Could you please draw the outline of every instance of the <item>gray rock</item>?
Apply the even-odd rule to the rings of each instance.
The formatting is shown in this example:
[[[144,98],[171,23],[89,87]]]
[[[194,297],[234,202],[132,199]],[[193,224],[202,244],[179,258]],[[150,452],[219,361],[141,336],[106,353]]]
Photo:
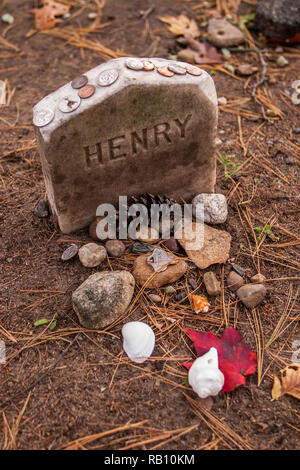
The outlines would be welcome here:
[[[242,32],[238,28],[234,26],[225,19],[221,19],[211,18],[208,23],[207,34],[207,38],[210,42],[216,46],[221,48],[239,45],[245,41],[244,36]]]
[[[108,254],[113,257],[119,257],[123,255],[125,251],[126,248],[123,242],[119,240],[109,240],[105,243],[105,247],[106,249]]]
[[[228,274],[227,279],[227,285],[229,289],[233,292],[237,291],[244,283],[244,281],[242,277],[234,271],[232,271]]]
[[[300,31],[300,2],[297,0],[259,0],[257,5],[254,23],[254,27],[266,36],[281,39],[287,39],[293,37],[296,33]]]
[[[157,304],[161,303],[162,299],[159,295],[155,294],[148,294],[148,297],[155,303],[159,303]]]
[[[35,215],[40,218],[45,218],[49,216],[49,207],[46,201],[44,200],[40,200],[36,206],[34,212]]]
[[[236,294],[246,307],[250,308],[254,308],[255,307],[263,301],[266,295],[266,289],[264,285],[262,284],[245,284],[237,290]]]
[[[95,243],[89,243],[85,245],[84,245],[80,248],[78,252],[79,258],[83,266],[91,268],[91,267],[95,267],[99,265],[106,259],[107,255],[106,249],[102,246]]]
[[[196,213],[197,204],[204,204],[204,222],[214,224],[224,223],[226,221],[228,213],[226,197],[222,194],[200,194],[195,196],[192,202],[193,210],[193,214],[198,221],[202,221],[200,215],[200,219],[196,217]]]
[[[78,287],[72,296],[73,307],[79,319],[81,325],[86,328],[99,329],[105,328],[113,322],[126,311],[131,301],[134,291],[135,281],[132,275],[126,271],[106,271],[102,272],[98,272],[92,275]]]

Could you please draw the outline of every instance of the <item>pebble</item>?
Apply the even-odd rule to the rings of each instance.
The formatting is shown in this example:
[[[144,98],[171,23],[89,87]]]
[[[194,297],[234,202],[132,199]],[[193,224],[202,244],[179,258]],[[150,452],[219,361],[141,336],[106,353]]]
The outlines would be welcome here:
[[[79,249],[77,245],[73,243],[66,249],[64,251],[61,256],[61,260],[63,261],[67,261],[74,258],[76,256],[77,256]]]
[[[226,197],[222,194],[208,194],[204,193],[198,195],[193,198],[192,202],[193,210],[193,214],[196,218],[196,220],[201,222],[201,214],[199,219],[196,215],[197,204],[203,204],[204,208],[204,222],[214,224],[224,223],[226,221],[228,213]]]
[[[230,290],[234,292],[238,290],[243,284],[244,286],[244,281],[242,277],[234,271],[232,270],[227,277],[227,285]]]
[[[182,290],[180,291],[176,294],[175,299],[176,301],[180,301],[187,297],[188,295],[186,291],[187,290]]]
[[[258,70],[258,68],[249,64],[241,64],[237,67],[237,71],[240,75],[245,76],[249,76],[257,72]]]
[[[257,273],[257,274],[251,277],[251,281],[261,283],[266,280],[266,278],[263,274],[259,273]]]
[[[151,247],[148,246],[138,242],[135,242],[132,247],[131,251],[134,253],[149,253],[147,252],[151,251]]]
[[[169,287],[168,285],[165,289],[165,293],[168,295],[172,295],[176,293],[177,292],[175,288],[174,287],[169,285]]]
[[[296,128],[298,127],[292,129],[294,130],[292,132],[296,134],[300,134],[300,128]]]
[[[218,146],[222,145],[222,140],[221,139],[217,137],[215,140],[215,145]]]
[[[161,303],[162,299],[159,295],[155,294],[148,294],[148,297],[155,303]]]
[[[108,254],[113,257],[121,257],[124,253],[126,248],[124,243],[122,241],[118,240],[109,240],[105,243],[105,247]]]
[[[221,105],[226,105],[227,103],[227,98],[225,97],[222,97],[218,98],[218,104]]]
[[[188,281],[188,283],[193,290],[196,290],[198,286],[198,285],[195,279],[191,278],[189,278]]]
[[[224,18],[219,19],[215,18],[211,18],[208,22],[207,33],[207,40],[216,46],[221,48],[225,48],[238,45],[244,42],[244,36],[240,29],[233,25]]]
[[[37,217],[41,218],[45,218],[49,216],[49,207],[46,201],[44,200],[40,200],[35,208],[34,213]]]
[[[91,268],[99,265],[106,259],[107,255],[106,249],[102,246],[95,243],[89,243],[85,245],[84,245],[80,248],[78,252],[80,261],[83,265],[83,266]]]
[[[266,289],[264,285],[262,284],[245,284],[237,290],[236,294],[246,307],[250,308],[254,308],[255,307],[263,301],[266,295]]]
[[[11,14],[7,13],[6,13],[2,15],[1,18],[2,21],[9,24],[13,24],[14,22],[14,18]]]
[[[186,235],[183,229],[183,238],[178,240],[180,244],[184,249],[190,260],[200,269],[204,269],[213,264],[220,263],[225,263],[229,257],[231,245],[231,236],[228,232],[212,228],[208,225],[204,224],[204,242],[199,242],[191,236],[201,229],[198,222],[192,222],[192,233],[188,232]],[[193,244],[196,246],[192,249],[188,248]]]
[[[285,57],[281,55],[281,56],[278,57],[276,63],[278,67],[284,67],[288,65],[289,63],[289,62]]]
[[[171,238],[165,241],[164,243],[165,247],[167,247],[170,251],[174,252],[178,252],[180,248],[178,243],[176,239],[172,237]]]
[[[211,271],[207,272],[203,275],[203,280],[208,294],[212,296],[217,296],[221,291],[221,287],[220,283],[216,277],[216,275]]]
[[[246,269],[237,264],[233,264],[232,267],[234,271],[242,277],[243,277],[246,272]]]
[[[154,272],[152,266],[148,263],[147,259],[149,255],[148,254],[144,254],[137,257],[134,263],[133,270],[133,275],[138,285],[143,285],[146,283],[146,288],[155,288],[172,283],[176,281],[184,275],[187,269],[187,264],[183,259],[178,259],[178,262],[175,264],[169,264],[166,270]]]
[[[134,292],[135,282],[134,277],[127,271],[101,271],[90,276],[72,293],[72,299],[73,307],[79,319],[81,325],[86,328],[99,329],[103,329],[119,318],[127,309],[131,301]]]

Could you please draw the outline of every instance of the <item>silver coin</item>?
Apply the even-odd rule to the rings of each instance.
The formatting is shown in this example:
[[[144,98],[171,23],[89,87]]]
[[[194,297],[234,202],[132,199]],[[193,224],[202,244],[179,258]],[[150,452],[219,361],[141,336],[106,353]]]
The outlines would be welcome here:
[[[62,261],[67,261],[73,258],[77,255],[79,249],[77,245],[73,243],[62,253],[61,258]]]
[[[34,111],[33,116],[33,124],[38,127],[42,127],[47,125],[48,124],[53,120],[54,116],[54,111],[49,108],[44,108],[46,109],[42,109]]]
[[[185,67],[180,65],[174,64],[168,64],[168,69],[176,74],[183,75],[187,73],[187,71]]]
[[[81,102],[81,98],[77,94],[71,93],[70,94],[66,94],[60,101],[58,106],[61,112],[66,113],[68,113],[72,112],[78,108]]]
[[[117,70],[113,69],[109,69],[102,71],[98,76],[98,84],[101,86],[109,86],[113,84],[118,78],[119,74],[118,74]]]
[[[142,61],[138,59],[134,58],[130,58],[126,60],[126,66],[130,69],[137,71],[142,70],[144,69],[144,65]]]

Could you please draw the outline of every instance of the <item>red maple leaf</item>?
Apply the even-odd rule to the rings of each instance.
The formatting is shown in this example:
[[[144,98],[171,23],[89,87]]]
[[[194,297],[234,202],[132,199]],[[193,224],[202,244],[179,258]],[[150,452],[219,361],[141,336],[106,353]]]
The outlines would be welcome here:
[[[194,347],[198,357],[208,352],[212,346],[217,349],[219,362],[219,368],[223,374],[225,379],[223,389],[225,393],[233,390],[239,386],[245,384],[245,375],[253,374],[256,370],[257,361],[256,356],[256,352],[251,350],[249,346],[243,342],[239,333],[232,327],[227,327],[220,338],[210,332],[205,333],[184,329],[190,338],[194,343]],[[189,370],[193,362],[181,364]]]

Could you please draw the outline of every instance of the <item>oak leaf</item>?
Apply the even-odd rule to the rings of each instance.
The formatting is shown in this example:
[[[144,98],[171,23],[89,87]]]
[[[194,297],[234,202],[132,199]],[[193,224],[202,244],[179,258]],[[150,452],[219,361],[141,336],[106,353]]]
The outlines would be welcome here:
[[[286,394],[290,395],[296,398],[300,399],[300,363],[294,363],[296,364],[291,364],[286,367],[280,371],[281,373],[281,377],[274,376],[274,381],[272,391],[272,398],[275,400]]]
[[[53,28],[57,23],[61,21],[57,16],[62,16],[69,12],[70,7],[69,5],[65,5],[54,0],[43,0],[43,4],[42,8],[34,9],[32,11],[35,17],[35,23],[36,29],[40,31]]]
[[[190,19],[183,14],[182,14],[177,17],[167,15],[157,18],[161,21],[168,24],[168,30],[176,36],[184,35],[185,32],[189,32],[193,38],[199,37],[201,33],[198,28],[196,21],[194,19]]]

